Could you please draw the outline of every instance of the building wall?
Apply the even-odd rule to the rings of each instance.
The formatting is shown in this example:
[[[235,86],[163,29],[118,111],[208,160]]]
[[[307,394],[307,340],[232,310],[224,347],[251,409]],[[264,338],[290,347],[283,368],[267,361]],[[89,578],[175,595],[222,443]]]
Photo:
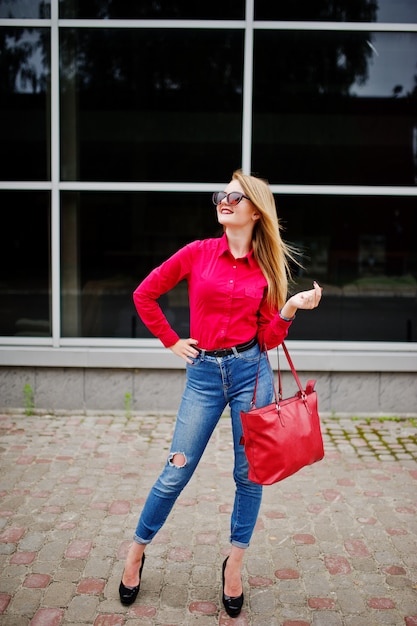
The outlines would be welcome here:
[[[210,199],[211,192],[223,189],[235,167],[269,179],[286,236],[303,254],[303,271],[297,272],[295,290],[309,289],[315,279],[325,288],[322,303],[316,312],[300,313],[291,329],[291,341],[304,343],[297,365],[302,375],[319,379],[321,409],[327,412],[415,412],[417,360],[417,136],[415,62],[417,46],[415,0],[368,2],[279,3],[260,0],[217,2],[121,3],[114,0],[75,2],[11,0],[0,4],[0,32],[4,55],[0,68],[0,111],[3,124],[0,157],[0,203],[4,234],[0,255],[4,272],[0,279],[0,408],[23,407],[25,385],[34,395],[35,406],[43,410],[137,410],[174,410],[180,397],[184,373],[168,350],[163,354],[135,313],[130,294],[147,273],[185,243],[219,234]],[[189,336],[187,292],[180,284],[160,303],[180,337]]]

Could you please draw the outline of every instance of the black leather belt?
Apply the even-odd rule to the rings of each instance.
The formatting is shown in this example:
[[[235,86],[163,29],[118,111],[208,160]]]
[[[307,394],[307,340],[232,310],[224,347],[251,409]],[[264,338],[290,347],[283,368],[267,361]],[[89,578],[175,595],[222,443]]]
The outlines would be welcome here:
[[[197,348],[200,352],[207,356],[222,357],[227,356],[233,354],[235,350],[239,353],[246,351],[253,347],[257,344],[257,337],[254,337],[253,339],[247,342],[234,346],[234,348],[226,348],[214,350],[206,350]]]

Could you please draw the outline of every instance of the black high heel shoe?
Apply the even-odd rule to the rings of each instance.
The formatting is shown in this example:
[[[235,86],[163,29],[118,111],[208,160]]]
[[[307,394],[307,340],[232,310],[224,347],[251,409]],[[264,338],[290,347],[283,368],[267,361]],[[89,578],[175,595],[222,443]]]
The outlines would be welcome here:
[[[223,589],[222,594],[223,604],[226,612],[229,616],[233,618],[237,617],[240,613],[243,605],[244,598],[243,591],[240,596],[234,597],[227,596],[224,592],[225,582],[225,570],[228,558],[227,556],[223,563],[222,575],[222,579]]]
[[[125,586],[122,581],[120,582],[119,591],[120,600],[123,605],[131,605],[136,599],[139,593],[142,575],[142,571],[144,566],[145,558],[145,554],[143,554],[141,564],[139,571],[139,583],[136,587],[130,588]]]

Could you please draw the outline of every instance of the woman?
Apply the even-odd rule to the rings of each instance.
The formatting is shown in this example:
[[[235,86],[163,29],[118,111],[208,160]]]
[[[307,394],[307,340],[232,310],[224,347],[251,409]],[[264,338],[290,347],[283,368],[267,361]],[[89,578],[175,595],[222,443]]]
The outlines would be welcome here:
[[[165,522],[177,498],[192,476],[214,429],[227,404],[230,408],[234,445],[234,460],[235,500],[231,518],[230,553],[223,564],[223,604],[229,616],[238,617],[243,604],[241,572],[244,553],[249,545],[261,503],[262,487],[248,480],[248,466],[243,447],[239,444],[241,433],[240,410],[248,410],[251,401],[258,364],[261,359],[257,396],[258,407],[271,403],[273,391],[271,378],[264,350],[276,347],[284,340],[297,309],[314,309],[321,299],[321,289],[316,282],[313,289],[295,294],[287,300],[288,259],[292,258],[289,249],[281,239],[274,198],[267,182],[238,170],[224,191],[212,194],[218,221],[223,227],[223,237],[191,242],[150,273],[134,292],[135,306],[144,323],[164,345],[186,361],[187,381],[177,417],[170,453],[162,473],[152,488],[142,511],[126,561],[119,592],[122,604],[132,604],[138,595],[145,558],[145,548]],[[182,340],[171,327],[156,300],[183,279],[188,281],[190,312],[190,337]]]

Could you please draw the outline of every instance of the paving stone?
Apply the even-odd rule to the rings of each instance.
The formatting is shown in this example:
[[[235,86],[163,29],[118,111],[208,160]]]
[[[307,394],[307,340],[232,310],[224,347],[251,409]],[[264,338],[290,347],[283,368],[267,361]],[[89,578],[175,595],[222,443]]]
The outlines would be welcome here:
[[[58,626],[61,624],[64,614],[64,610],[60,609],[46,608],[40,608],[35,614],[31,622],[31,626]]]
[[[327,555],[324,557],[324,561],[327,568],[332,575],[336,575],[340,574],[345,575],[351,573],[351,567],[349,563],[345,557],[336,555]]]
[[[23,587],[34,588],[44,588],[48,586],[50,582],[51,578],[50,576],[42,574],[37,574],[33,573],[28,575],[25,579],[23,583]]]
[[[356,540],[351,540],[345,541],[344,545],[346,550],[353,557],[366,557],[370,556],[369,550],[365,544],[362,540],[354,539]]]
[[[36,558],[37,554],[36,552],[27,552],[21,551],[23,552],[17,552],[11,557],[10,562],[12,564],[23,565],[27,565],[31,564],[34,560]]]
[[[0,543],[18,543],[25,533],[27,529],[18,527],[12,527],[5,530],[0,536]]]
[[[174,421],[173,414],[101,414],[72,415],[64,412],[54,415],[0,415],[0,622],[4,626],[185,626],[417,626],[416,599],[417,564],[416,543],[417,429],[414,422],[391,422],[327,418],[322,421],[326,452],[325,459],[279,484],[264,488],[263,502],[251,545],[244,560],[243,577],[245,601],[241,615],[235,620],[228,617],[221,604],[221,565],[230,548],[228,542],[234,487],[231,475],[233,457],[229,418],[221,420],[194,477],[181,496],[165,526],[150,546],[139,598],[131,607],[123,607],[118,600],[118,587],[136,522],[148,491],[166,459]]]
[[[27,588],[24,589],[19,586],[13,595],[10,603],[6,611],[6,615],[9,612],[14,615],[16,620],[16,615],[20,616],[22,615],[32,617],[41,605],[43,594],[41,589]]]
[[[290,569],[289,568],[285,569],[275,570],[275,576],[279,579],[285,580],[290,579],[297,579],[300,577],[300,573],[296,570]]]
[[[92,545],[92,541],[73,540],[70,544],[65,552],[65,557],[69,559],[79,559],[86,558],[90,552]]]
[[[200,601],[198,602],[193,602],[189,605],[189,609],[190,613],[197,614],[209,615],[213,615],[217,613],[217,606],[215,603]]]
[[[103,591],[105,586],[105,581],[103,580],[91,578],[86,578],[88,579],[81,580],[77,588],[77,593],[82,594],[100,595]]]
[[[67,619],[76,623],[84,623],[91,624],[97,615],[97,611],[99,602],[97,598],[93,596],[81,595],[75,595],[68,605],[66,613]]]
[[[104,615],[104,614],[96,617],[94,621],[94,626],[123,626],[125,623],[125,619],[121,616],[117,614],[110,614]]]
[[[384,610],[391,609],[395,608],[395,604],[392,599],[388,598],[370,598],[368,601],[368,606],[374,609]]]
[[[0,614],[4,613],[4,612],[9,604],[11,597],[11,595],[4,593],[0,593]]]
[[[143,606],[132,606],[129,610],[128,617],[135,617],[142,620],[141,623],[143,623],[146,618],[150,619],[154,617],[157,612],[157,608],[153,606],[141,605]],[[129,621],[128,623],[130,623],[130,619]]]
[[[74,594],[75,590],[75,586],[67,583],[57,581],[59,582],[53,582],[46,588],[43,600],[43,604],[49,607],[60,607],[67,606],[71,600]]]
[[[336,603],[332,598],[324,597],[310,597],[308,600],[308,606],[313,609],[321,610],[325,609],[327,610],[336,608]]]
[[[271,578],[261,577],[249,577],[248,580],[248,584],[252,587],[268,587],[274,584],[274,582]]]

